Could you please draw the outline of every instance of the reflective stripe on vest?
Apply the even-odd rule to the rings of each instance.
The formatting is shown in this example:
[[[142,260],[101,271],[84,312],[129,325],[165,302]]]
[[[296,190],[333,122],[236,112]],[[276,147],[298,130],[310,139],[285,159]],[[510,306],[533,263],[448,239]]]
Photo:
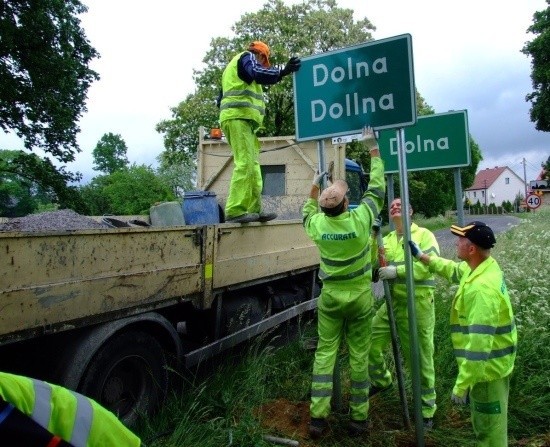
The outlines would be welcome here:
[[[66,390],[76,398],[77,405],[73,429],[70,441],[69,442],[76,447],[86,447],[88,440],[90,434],[93,416],[93,409],[90,400],[86,397],[78,393]],[[35,395],[35,405],[30,417],[47,430],[48,429],[52,411],[52,388],[48,383],[38,380],[32,379]]]

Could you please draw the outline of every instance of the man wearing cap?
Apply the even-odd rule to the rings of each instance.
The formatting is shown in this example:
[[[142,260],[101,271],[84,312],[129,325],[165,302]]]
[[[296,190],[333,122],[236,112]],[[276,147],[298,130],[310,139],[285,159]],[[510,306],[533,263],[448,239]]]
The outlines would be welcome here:
[[[435,279],[433,274],[419,261],[413,264],[413,273],[415,294],[414,298],[420,362],[421,392],[423,423],[426,429],[433,429],[433,419],[436,409],[435,371],[434,364],[434,333],[435,321],[434,298]],[[388,265],[379,269],[379,278],[389,282],[396,325],[404,358],[409,368],[411,363],[408,315],[405,261],[405,251],[403,245],[403,222],[401,198],[394,198],[389,207],[389,214],[395,229],[383,238],[384,252]],[[369,375],[371,382],[370,397],[392,387],[392,376],[385,360],[385,351],[391,340],[390,326],[386,304],[382,304],[373,319],[371,343],[369,351]],[[429,230],[411,222],[410,227],[411,239],[416,242],[424,252],[439,255],[439,246],[434,234]],[[413,208],[409,205],[409,214],[412,219]]]
[[[351,387],[350,394],[350,411],[349,432],[354,435],[366,432],[369,403],[368,398],[369,387],[367,366],[367,357],[371,327],[373,299],[370,284],[372,276],[370,234],[372,225],[383,206],[385,188],[384,169],[372,128],[364,128],[362,139],[371,156],[370,183],[357,209],[348,210],[347,183],[342,180],[337,180],[319,195],[320,188],[325,172],[315,176],[309,198],[303,208],[304,227],[307,234],[317,246],[320,253],[319,277],[323,285],[317,306],[318,312],[318,343],[314,359],[310,409],[311,419],[309,431],[312,438],[319,438],[327,426],[333,383],[333,371],[341,339],[345,336],[349,354]]]
[[[271,85],[281,81],[283,77],[299,70],[301,62],[297,57],[291,57],[284,68],[271,67],[269,62],[270,50],[267,44],[258,40],[251,43],[247,50],[234,56],[225,69],[222,75],[222,91],[219,98],[220,116],[220,124],[228,143],[232,149],[234,165],[228,196],[225,207],[225,222],[245,223],[256,221],[264,222],[276,218],[276,213],[261,213],[261,194],[263,186],[260,167],[258,159],[260,146],[256,133],[262,126],[265,113],[262,85]]]
[[[425,254],[413,241],[409,242],[412,255],[423,263],[429,266],[429,270],[438,274],[459,285],[451,306],[450,322],[451,326],[451,336],[458,367],[458,373],[451,399],[454,403],[464,405],[469,403],[472,415],[472,423],[478,446],[500,447],[508,445],[507,426],[507,417],[509,386],[509,378],[514,366],[517,346],[517,333],[510,299],[502,272],[496,261],[490,254],[490,250],[496,242],[492,229],[482,222],[474,221],[463,227],[455,225],[451,226],[451,232],[457,236],[457,256],[463,262],[457,262]]]

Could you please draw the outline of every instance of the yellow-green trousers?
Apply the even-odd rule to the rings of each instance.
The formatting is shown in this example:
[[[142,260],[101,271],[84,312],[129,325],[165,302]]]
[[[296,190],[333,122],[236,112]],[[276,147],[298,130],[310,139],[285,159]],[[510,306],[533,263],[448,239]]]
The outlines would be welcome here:
[[[232,119],[223,122],[221,126],[228,143],[232,150],[234,165],[228,196],[225,207],[225,219],[233,218],[248,213],[259,213],[261,208],[261,194],[263,185],[259,160],[260,143],[255,133],[256,124],[252,121],[240,119]]]
[[[434,334],[435,316],[433,299],[430,295],[415,299],[416,322],[418,338],[421,387],[422,413],[424,418],[432,418],[436,410],[435,375],[434,364],[434,345],[433,338]],[[392,384],[392,376],[386,364],[384,356],[391,342],[391,335],[386,304],[384,303],[378,310],[373,319],[372,328],[371,345],[369,351],[369,375],[372,384],[383,388]],[[394,313],[401,349],[407,367],[411,372],[410,338],[409,334],[408,313],[406,302],[399,302],[397,306],[394,302]]]
[[[508,445],[507,424],[508,399],[509,391],[509,376],[492,381],[476,383],[470,390],[470,403],[472,424],[476,438],[476,447],[505,447]]]
[[[372,319],[372,293],[363,286],[347,287],[343,289],[337,286],[330,286],[324,285],[318,301],[318,343],[314,361],[311,394],[310,414],[314,418],[325,418],[329,415],[333,384],[333,372],[341,340],[345,337],[347,344],[349,356],[351,385],[350,394],[350,416],[352,420],[363,421],[367,419],[369,406],[368,397],[369,388],[367,356],[369,341],[370,327]]]

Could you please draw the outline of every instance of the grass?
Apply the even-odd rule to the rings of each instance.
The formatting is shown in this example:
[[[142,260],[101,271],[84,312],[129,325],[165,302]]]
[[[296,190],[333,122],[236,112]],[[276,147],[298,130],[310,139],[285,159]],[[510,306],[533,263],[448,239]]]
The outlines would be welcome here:
[[[276,337],[272,332],[253,342],[237,355],[227,355],[220,364],[204,365],[205,374],[185,375],[183,388],[172,395],[160,413],[151,420],[142,420],[136,431],[149,447],[220,446],[265,447],[274,445],[263,438],[266,434],[299,440],[300,446],[343,447],[353,446],[390,447],[415,445],[414,431],[408,432],[403,429],[397,387],[393,391],[372,399],[369,415],[372,425],[370,436],[360,439],[348,437],[344,429],[349,382],[345,348],[340,353],[342,391],[344,409],[331,415],[331,433],[314,444],[301,430],[308,425],[307,414],[313,351],[304,347],[315,334],[315,322],[304,322],[295,341],[280,343],[276,346],[265,342]],[[550,444],[550,406],[548,402],[550,390],[550,263],[547,256],[550,243],[550,208],[546,207],[536,213],[527,213],[521,224],[498,236],[498,242],[492,253],[504,271],[514,308],[518,330],[518,353],[512,378],[509,402],[509,446],[540,447]],[[450,304],[456,288],[441,280],[436,292],[435,364],[438,409],[435,418],[436,428],[424,436],[426,446],[463,447],[473,445],[473,435],[469,419],[469,410],[457,408],[450,403],[450,396],[456,373],[456,364],[452,351],[448,321]],[[265,414],[260,411],[263,405],[286,403],[287,415]],[[444,222],[418,223],[436,229],[440,225],[448,227],[449,221]],[[407,379],[410,416],[414,417],[410,383]],[[275,419],[286,415],[291,422],[286,425]],[[455,252],[443,252],[442,256],[453,258]],[[288,430],[295,422],[295,432]]]

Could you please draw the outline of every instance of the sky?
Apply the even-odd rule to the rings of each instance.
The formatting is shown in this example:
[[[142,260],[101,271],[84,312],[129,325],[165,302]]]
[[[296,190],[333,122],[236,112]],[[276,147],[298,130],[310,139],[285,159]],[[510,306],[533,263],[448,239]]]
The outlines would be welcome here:
[[[463,0],[459,2],[436,0],[336,0],[339,7],[353,9],[355,21],[367,17],[376,28],[372,36],[376,40],[409,33],[412,37],[413,61],[416,88],[437,114],[453,110],[467,110],[470,134],[479,145],[484,159],[479,169],[507,166],[521,178],[529,181],[535,179],[542,163],[550,156],[550,133],[537,131],[529,116],[530,103],[525,102],[525,96],[533,91],[531,81],[531,59],[520,51],[535,36],[526,33],[535,12],[544,10],[548,6],[545,0],[526,0],[506,2],[499,0]],[[157,167],[156,157],[164,150],[162,136],[155,131],[156,123],[171,118],[170,110],[194,91],[193,70],[205,68],[202,61],[214,37],[233,37],[231,27],[244,13],[259,11],[265,2],[261,0],[203,0],[197,8],[180,0],[116,0],[81,0],[89,9],[81,18],[85,33],[91,44],[102,55],[90,65],[101,77],[88,90],[87,111],[79,122],[78,142],[82,150],[67,169],[82,172],[84,184],[99,173],[92,170],[92,150],[105,133],[120,134],[128,148],[129,162]],[[0,133],[0,148],[23,149],[22,143],[14,136]],[[284,0],[286,4],[298,3],[302,0]]]

